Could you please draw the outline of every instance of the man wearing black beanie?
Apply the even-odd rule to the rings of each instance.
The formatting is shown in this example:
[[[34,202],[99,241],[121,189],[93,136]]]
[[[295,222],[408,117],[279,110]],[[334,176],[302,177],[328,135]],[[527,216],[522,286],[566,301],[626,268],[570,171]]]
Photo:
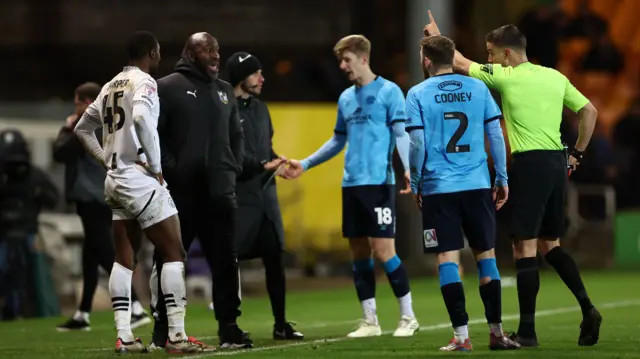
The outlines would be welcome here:
[[[232,55],[228,60],[226,65],[229,76],[229,81],[234,88],[234,94],[237,99],[241,123],[245,134],[243,167],[242,174],[238,179],[236,190],[238,208],[235,234],[239,260],[262,258],[265,267],[267,288],[275,321],[273,332],[273,340],[300,340],[304,338],[303,334],[295,330],[290,323],[286,321],[285,310],[286,282],[282,256],[283,252],[284,232],[274,178],[287,160],[277,155],[272,146],[273,128],[268,110],[265,104],[256,97],[261,93],[264,81],[261,64],[257,57],[244,51]]]

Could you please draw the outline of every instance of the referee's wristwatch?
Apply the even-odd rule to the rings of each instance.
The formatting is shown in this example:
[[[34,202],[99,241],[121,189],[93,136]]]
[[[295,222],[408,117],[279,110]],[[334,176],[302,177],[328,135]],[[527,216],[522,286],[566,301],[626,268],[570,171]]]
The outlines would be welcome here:
[[[579,162],[583,159],[584,153],[584,151],[581,151],[575,148],[571,151],[570,155],[575,158]]]

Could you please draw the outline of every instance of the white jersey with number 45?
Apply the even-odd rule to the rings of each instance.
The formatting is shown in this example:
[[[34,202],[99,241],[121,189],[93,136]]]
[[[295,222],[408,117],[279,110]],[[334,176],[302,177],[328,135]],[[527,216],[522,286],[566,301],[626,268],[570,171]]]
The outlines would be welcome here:
[[[134,105],[142,104],[148,108],[150,116],[145,119],[149,128],[156,129],[160,108],[156,81],[148,74],[136,67],[126,66],[123,70],[104,86],[96,100],[86,110],[87,117],[96,120],[101,119],[103,126],[103,143],[104,155],[103,162],[110,172],[135,166],[136,161],[144,161],[141,157],[143,151],[137,136],[133,118],[133,109]],[[155,153],[159,154],[160,147],[157,132],[154,136]]]
[[[156,88],[156,83],[151,76],[136,67],[125,67],[122,72],[105,85],[96,99],[87,109],[74,130],[86,149],[95,157],[101,159],[107,168],[107,175],[105,179],[105,200],[112,209],[112,220],[137,220],[143,230],[178,213],[168,191],[166,182],[160,182],[156,174],[161,173],[160,158],[160,149],[157,128],[159,112],[159,101]],[[103,136],[103,144],[102,149],[96,137],[95,130],[102,126]],[[135,162],[144,161],[143,154],[151,172]]]

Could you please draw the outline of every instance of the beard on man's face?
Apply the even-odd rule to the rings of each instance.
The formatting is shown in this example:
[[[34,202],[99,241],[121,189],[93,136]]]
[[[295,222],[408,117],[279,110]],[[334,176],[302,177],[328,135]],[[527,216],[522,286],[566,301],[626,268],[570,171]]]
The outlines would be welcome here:
[[[256,96],[260,94],[261,92],[261,86],[258,84],[252,85],[248,83],[249,82],[245,80],[241,85],[242,89],[246,92],[252,95]]]
[[[424,73],[424,78],[426,79],[430,77],[429,71],[427,66],[424,65],[424,62],[421,67],[422,67],[423,75]]]
[[[215,71],[209,63],[211,62],[205,59],[196,57],[192,62],[193,65],[203,74],[208,76],[212,79],[216,79],[218,76],[217,65]]]

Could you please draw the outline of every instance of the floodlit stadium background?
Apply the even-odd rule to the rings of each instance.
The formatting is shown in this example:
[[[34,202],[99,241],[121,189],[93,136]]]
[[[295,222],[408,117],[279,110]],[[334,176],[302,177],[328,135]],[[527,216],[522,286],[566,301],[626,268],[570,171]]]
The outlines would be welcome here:
[[[418,43],[430,8],[444,34],[453,38],[461,52],[477,62],[485,62],[484,35],[489,30],[509,22],[521,25],[528,38],[530,60],[560,69],[599,109],[598,127],[590,145],[585,165],[574,175],[567,210],[571,223],[564,243],[582,267],[603,270],[640,266],[640,222],[638,184],[637,158],[640,115],[638,92],[640,48],[640,0],[543,1],[539,0],[362,0],[340,1],[255,0],[169,1],[26,0],[0,3],[0,52],[4,70],[0,80],[0,128],[19,127],[29,139],[35,164],[46,170],[62,192],[63,166],[52,161],[51,144],[67,115],[73,111],[73,88],[85,81],[105,82],[118,72],[125,61],[124,42],[131,31],[147,28],[156,34],[161,44],[162,62],[158,78],[171,72],[187,36],[195,31],[208,31],[220,42],[222,65],[234,51],[249,51],[260,58],[266,80],[262,98],[268,102],[275,129],[275,151],[290,158],[301,158],[311,153],[332,135],[337,97],[348,84],[341,74],[331,50],[338,38],[351,33],[362,33],[372,41],[372,67],[375,72],[399,84],[405,91],[423,79],[418,58]],[[343,164],[341,155],[294,182],[277,181],[287,239],[289,279],[351,275],[346,241],[340,235],[341,220],[340,185]],[[61,305],[72,308],[79,295],[81,224],[73,208],[62,201],[55,212],[42,214],[40,233],[45,249],[52,259],[52,269]],[[397,249],[413,276],[434,275],[434,259],[421,254],[421,231],[418,213],[409,197],[398,197]],[[503,225],[508,207],[499,214],[498,261],[505,272],[512,267],[511,249]],[[253,285],[263,287],[261,263],[243,263],[243,284],[249,296]],[[194,255],[189,266],[191,286],[206,289],[207,271]],[[147,247],[136,275],[140,294],[145,293],[150,261]],[[571,144],[575,143],[576,117],[568,113],[562,132]],[[109,308],[104,273],[94,309]],[[468,254],[463,258],[467,271],[476,271]]]

